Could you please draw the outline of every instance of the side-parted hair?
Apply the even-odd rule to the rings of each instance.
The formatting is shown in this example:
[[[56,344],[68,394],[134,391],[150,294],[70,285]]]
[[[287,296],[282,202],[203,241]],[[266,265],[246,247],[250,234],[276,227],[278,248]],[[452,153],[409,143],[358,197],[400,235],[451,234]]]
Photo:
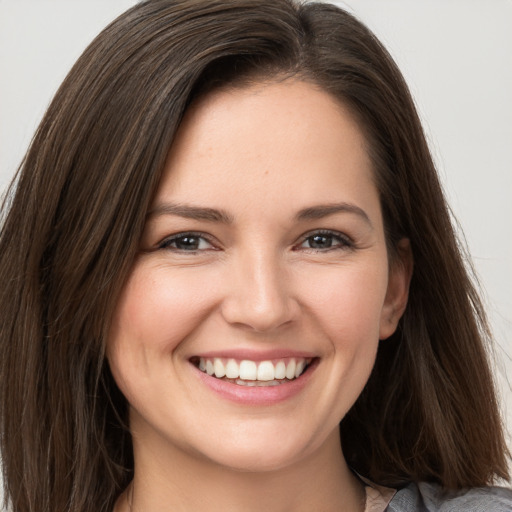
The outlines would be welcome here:
[[[294,78],[318,85],[349,108],[365,135],[380,197],[391,264],[399,239],[408,237],[415,258],[408,306],[395,335],[381,342],[375,367],[364,391],[340,425],[343,452],[351,467],[377,483],[398,486],[412,480],[436,482],[447,488],[479,487],[508,476],[506,448],[486,348],[489,336],[483,309],[464,263],[465,259],[454,234],[449,213],[411,96],[395,63],[373,34],[351,15],[332,5],[281,0],[148,0],[135,6],[109,25],[84,52],[62,84],[41,123],[4,203],[0,240],[0,439],[6,497],[15,512],[108,512],[133,475],[133,459],[126,401],[114,383],[104,355],[112,312],[136,256],[146,214],[158,186],[166,158],[187,107],[195,99],[220,87],[241,87],[255,81]]]

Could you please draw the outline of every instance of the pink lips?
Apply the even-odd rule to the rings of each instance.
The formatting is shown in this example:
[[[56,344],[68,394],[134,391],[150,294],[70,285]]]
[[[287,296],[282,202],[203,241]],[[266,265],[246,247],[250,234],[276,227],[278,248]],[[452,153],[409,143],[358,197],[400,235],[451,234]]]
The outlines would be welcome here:
[[[313,354],[305,352],[293,352],[281,350],[262,351],[231,350],[219,352],[203,353],[197,356],[205,358],[221,358],[243,360],[261,361],[294,358],[313,358],[312,362],[303,374],[292,380],[284,380],[281,384],[273,386],[257,386],[251,387],[240,385],[228,380],[220,379],[205,373],[194,366],[195,374],[209,389],[222,398],[242,405],[257,406],[262,406],[280,403],[294,397],[306,386],[318,364],[318,359]]]
[[[275,349],[266,351],[250,350],[230,350],[206,352],[197,355],[197,357],[210,358],[221,358],[241,360],[248,359],[246,360],[259,361],[292,358],[299,358],[312,359],[316,357],[316,354],[304,351],[293,351],[282,349]]]

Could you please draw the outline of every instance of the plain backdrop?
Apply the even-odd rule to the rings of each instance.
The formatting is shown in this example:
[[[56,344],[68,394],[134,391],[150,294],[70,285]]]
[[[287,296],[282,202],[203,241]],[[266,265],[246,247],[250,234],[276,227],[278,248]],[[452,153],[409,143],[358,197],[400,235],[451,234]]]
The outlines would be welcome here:
[[[512,431],[512,395],[507,377],[512,374],[512,0],[350,0],[335,2],[353,12],[371,28],[390,50],[408,81],[424,124],[435,159],[455,217],[463,230],[481,281],[496,341],[496,375],[503,398],[503,408]],[[0,191],[10,181],[51,98],[72,64],[91,40],[107,23],[137,1],[130,0],[0,0]]]

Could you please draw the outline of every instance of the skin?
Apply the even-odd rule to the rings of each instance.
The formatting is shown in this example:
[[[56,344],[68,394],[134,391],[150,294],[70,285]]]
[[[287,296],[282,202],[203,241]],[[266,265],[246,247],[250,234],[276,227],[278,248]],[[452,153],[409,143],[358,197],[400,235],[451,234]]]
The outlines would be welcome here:
[[[379,342],[392,334],[405,307],[412,264],[407,241],[401,241],[398,261],[389,265],[379,199],[363,134],[347,109],[328,94],[308,83],[289,80],[218,91],[195,103],[185,117],[173,147],[141,241],[141,250],[117,306],[108,346],[108,358],[114,377],[129,402],[135,461],[135,481],[118,502],[116,510],[197,511],[363,511],[365,492],[344,461],[337,425],[360,394],[372,370]],[[289,399],[267,406],[235,403],[217,395],[200,380],[190,358],[201,353],[234,348],[259,352],[273,348],[313,353],[319,362],[304,388]],[[223,210],[231,222],[187,218],[169,211],[169,203]],[[317,218],[296,218],[305,208],[344,203],[351,207]],[[171,237],[192,231],[203,235],[193,250],[183,249],[183,240]],[[328,229],[318,240],[312,236]]]

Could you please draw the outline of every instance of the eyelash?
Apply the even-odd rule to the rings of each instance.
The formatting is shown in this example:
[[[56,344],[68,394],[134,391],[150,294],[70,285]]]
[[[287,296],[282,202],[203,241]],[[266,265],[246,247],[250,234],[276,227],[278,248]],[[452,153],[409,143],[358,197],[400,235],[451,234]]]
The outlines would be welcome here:
[[[302,242],[293,248],[294,250],[303,249],[315,252],[328,252],[338,250],[347,250],[355,248],[355,245],[352,239],[345,234],[340,232],[329,230],[318,230],[313,232],[308,233],[302,237]],[[302,247],[305,242],[315,237],[320,237],[331,238],[333,243],[337,244],[326,248]]]
[[[171,236],[165,239],[158,245],[158,249],[162,249],[171,250],[178,252],[185,253],[193,253],[200,252],[206,250],[215,250],[216,248],[213,243],[207,235],[203,233],[199,232],[182,232]],[[177,247],[171,247],[171,243],[176,243],[177,241],[186,239],[187,238],[193,238],[205,241],[211,246],[206,249],[197,248],[192,250],[181,249]]]
[[[340,232],[329,230],[318,230],[306,234],[301,237],[301,242],[293,247],[294,251],[303,249],[309,252],[328,252],[338,250],[344,250],[353,249],[355,245],[352,239],[346,235]],[[211,240],[206,234],[199,232],[181,232],[165,239],[158,245],[158,249],[170,250],[182,253],[193,253],[217,249]],[[324,248],[306,247],[302,247],[309,239],[310,241],[315,237],[331,238],[331,243],[336,244],[329,247]],[[173,242],[175,245],[180,239],[184,240],[188,238],[197,239],[199,242],[199,247],[189,250],[172,246]],[[206,248],[200,248],[201,241],[206,241],[210,247]]]

